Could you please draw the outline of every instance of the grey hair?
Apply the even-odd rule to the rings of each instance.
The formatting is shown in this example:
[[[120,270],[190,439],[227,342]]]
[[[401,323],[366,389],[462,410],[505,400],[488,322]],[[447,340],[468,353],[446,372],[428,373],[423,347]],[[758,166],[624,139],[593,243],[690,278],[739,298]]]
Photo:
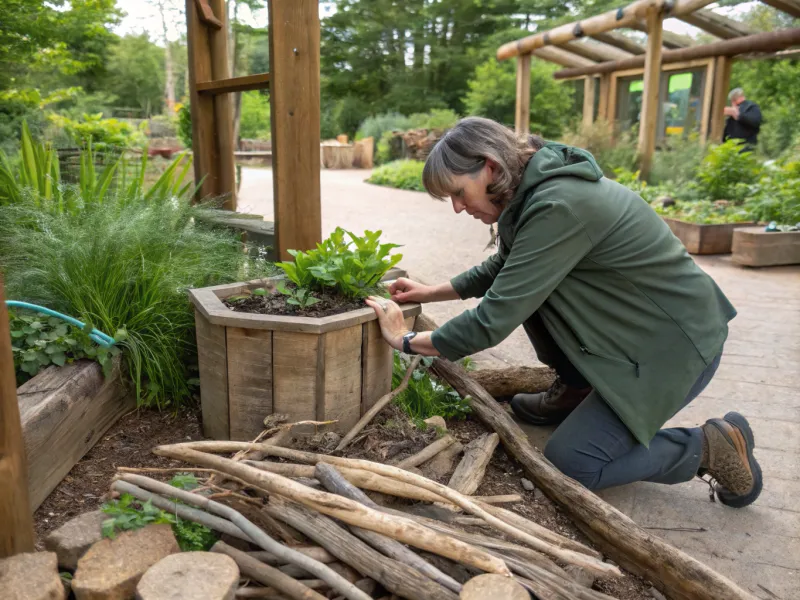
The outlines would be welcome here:
[[[736,88],[732,90],[731,90],[728,96],[729,103],[736,99],[744,96],[744,92],[742,88]]]
[[[461,120],[436,143],[426,160],[422,175],[423,186],[432,197],[443,200],[453,193],[453,177],[465,174],[474,174],[480,171],[489,159],[499,166],[494,180],[487,188],[487,193],[495,195],[493,203],[504,206],[513,196],[520,183],[526,166],[531,156],[545,144],[543,139],[534,135],[517,136],[508,128],[492,120],[479,117],[469,117]]]

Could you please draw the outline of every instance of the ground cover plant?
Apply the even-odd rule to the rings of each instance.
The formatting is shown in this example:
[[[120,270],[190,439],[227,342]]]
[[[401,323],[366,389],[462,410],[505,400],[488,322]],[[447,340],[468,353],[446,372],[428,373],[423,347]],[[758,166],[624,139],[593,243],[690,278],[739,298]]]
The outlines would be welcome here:
[[[404,159],[390,162],[374,169],[371,176],[365,181],[378,185],[406,190],[425,192],[422,182],[422,171],[424,166],[424,162],[413,160]]]
[[[309,251],[289,250],[295,261],[274,263],[285,274],[286,280],[247,292],[239,293],[225,299],[226,303],[235,310],[268,314],[290,314],[306,316],[325,316],[363,307],[366,296],[385,293],[380,283],[385,274],[402,259],[402,254],[390,254],[399,245],[380,242],[381,231],[365,231],[362,237],[341,228],[337,228],[328,238]]]
[[[5,157],[0,183],[0,268],[4,273],[8,299],[29,301],[71,315],[109,334],[125,328],[128,337],[119,341],[126,370],[135,386],[140,403],[159,407],[176,406],[190,398],[196,352],[193,311],[185,290],[253,277],[272,271],[270,265],[243,252],[240,242],[232,231],[207,227],[197,218],[207,209],[189,204],[195,186],[189,179],[189,158],[177,158],[151,187],[144,183],[142,169],[131,175],[121,162],[95,169],[89,147],[83,152],[80,182],[68,185],[58,179],[58,162],[51,148],[23,137],[21,158],[15,163]]]

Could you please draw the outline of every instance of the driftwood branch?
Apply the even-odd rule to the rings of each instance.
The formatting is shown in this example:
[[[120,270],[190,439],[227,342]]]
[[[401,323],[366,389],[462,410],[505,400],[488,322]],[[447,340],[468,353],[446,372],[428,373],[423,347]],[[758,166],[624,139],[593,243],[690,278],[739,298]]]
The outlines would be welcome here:
[[[460,442],[456,442],[438,454],[422,466],[424,471],[431,474],[433,479],[439,479],[451,471],[457,457],[463,452],[464,448]]]
[[[352,566],[361,573],[377,581],[391,592],[405,598],[421,598],[435,600],[456,600],[456,595],[430,579],[420,576],[418,571],[400,562],[382,555],[325,516],[307,509],[299,504],[275,496],[265,508],[271,515],[297,529],[326,549],[342,561]]]
[[[325,564],[335,562],[336,558],[324,549],[318,546],[293,546],[293,550],[305,555],[312,559]],[[247,554],[271,566],[278,566],[288,564],[285,560],[267,551],[254,551]]]
[[[338,466],[363,469],[421,487],[440,495],[469,513],[480,517],[500,531],[541,551],[561,561],[583,567],[598,577],[620,576],[622,574],[617,567],[584,554],[557,547],[513,526],[492,515],[468,497],[452,489],[424,477],[396,467],[369,461],[324,455],[284,448],[251,444],[264,451],[267,455],[314,464],[324,462]],[[211,447],[219,448],[224,447],[228,451],[235,451],[242,448],[237,442],[209,442],[200,441],[156,448],[154,453],[186,460],[211,467],[221,464],[210,459],[225,460],[196,451]],[[425,548],[412,539],[402,541],[448,557],[459,562],[466,562],[454,556],[448,556],[435,548]],[[372,529],[357,522],[351,523],[348,519],[317,508],[319,510],[346,522]],[[488,572],[494,572],[489,569],[481,569]],[[349,513],[344,516],[352,517]],[[314,493],[312,489],[307,493]]]
[[[193,507],[177,503],[126,481],[117,480],[112,485],[112,489],[123,493],[127,493],[144,502],[150,501],[154,506],[177,516],[181,519],[198,523],[216,531],[250,542],[251,538],[238,527],[229,521]]]
[[[123,480],[156,493],[169,495],[168,496],[204,509],[229,520],[247,534],[254,543],[266,550],[285,559],[289,563],[296,564],[328,583],[331,587],[352,600],[371,600],[367,595],[327,566],[310,558],[283,545],[273,539],[234,509],[204,497],[143,476],[131,474],[123,474],[118,477]]]
[[[412,467],[416,467],[431,459],[451,445],[457,440],[450,435],[444,435],[427,446],[417,453],[402,460],[394,465],[400,468],[407,469]]]
[[[311,489],[290,479],[221,457],[201,452],[195,449],[204,447],[202,442],[157,447],[152,451],[156,454],[215,468],[235,476],[253,486],[297,501],[320,512],[352,525],[378,532],[408,544],[475,567],[484,571],[505,574],[510,573],[504,563],[491,556],[468,545],[431,531],[406,518],[398,518],[375,510],[343,497]],[[275,452],[296,452],[283,448],[249,443],[268,454]],[[411,476],[407,471],[391,467],[395,471]],[[236,442],[226,442],[235,446]]]
[[[466,495],[471,495],[477,490],[484,477],[486,469],[491,459],[493,453],[499,442],[499,437],[495,432],[478,437],[467,445],[464,452],[464,456],[451,477],[447,486]]]
[[[387,405],[396,397],[405,390],[414,371],[420,364],[422,357],[417,355],[411,362],[399,386],[379,399],[361,418],[344,437],[334,451],[340,451],[344,449],[367,424]]]
[[[245,553],[218,540],[211,549],[212,552],[224,554],[232,558],[237,564],[241,574],[260,583],[270,587],[279,592],[295,600],[326,600],[324,596],[304,585],[292,577],[275,568],[261,562]]]
[[[451,385],[459,394],[472,396],[472,412],[491,429],[499,434],[506,451],[521,464],[533,482],[563,509],[586,535],[614,560],[631,571],[654,582],[672,598],[691,600],[752,600],[753,596],[719,573],[643,529],[625,515],[570,478],[561,473],[532,446],[522,430],[488,393],[477,384],[462,367],[438,358],[433,364],[433,371]],[[415,331],[435,329],[436,325],[430,318],[423,314],[417,317]]]
[[[353,533],[386,555],[410,566],[416,569],[436,582],[456,593],[461,592],[461,585],[453,579],[398,542],[384,536],[356,528],[352,528]],[[333,466],[320,462],[316,467],[316,477],[330,492],[338,494],[375,509],[381,508],[354,486],[347,481]]]

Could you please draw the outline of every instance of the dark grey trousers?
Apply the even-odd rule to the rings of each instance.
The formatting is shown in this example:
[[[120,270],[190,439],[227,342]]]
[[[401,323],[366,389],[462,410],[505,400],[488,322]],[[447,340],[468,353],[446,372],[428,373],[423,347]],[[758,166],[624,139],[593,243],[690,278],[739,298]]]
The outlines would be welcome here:
[[[546,445],[544,455],[561,471],[590,489],[601,489],[639,481],[672,484],[690,480],[695,476],[700,465],[702,450],[702,434],[700,428],[678,428],[660,429],[647,448],[640,444],[616,414],[596,391],[592,391],[555,431]],[[572,387],[583,388],[591,386],[570,362],[547,331],[538,314],[534,315],[523,325],[540,360],[555,369],[564,384]],[[681,408],[687,405],[702,392],[714,376],[721,359],[721,352],[701,374],[688,394]]]

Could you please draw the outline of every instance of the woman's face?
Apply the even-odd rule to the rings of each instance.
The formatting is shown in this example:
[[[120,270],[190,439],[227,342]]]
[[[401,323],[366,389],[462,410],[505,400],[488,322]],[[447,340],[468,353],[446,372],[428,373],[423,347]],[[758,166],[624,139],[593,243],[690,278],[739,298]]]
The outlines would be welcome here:
[[[455,176],[451,179],[453,188],[450,195],[454,211],[458,214],[464,212],[486,224],[493,224],[497,221],[502,211],[501,207],[491,203],[495,195],[487,193],[487,188],[494,180],[496,165],[493,161],[487,160],[481,170],[475,173]]]

